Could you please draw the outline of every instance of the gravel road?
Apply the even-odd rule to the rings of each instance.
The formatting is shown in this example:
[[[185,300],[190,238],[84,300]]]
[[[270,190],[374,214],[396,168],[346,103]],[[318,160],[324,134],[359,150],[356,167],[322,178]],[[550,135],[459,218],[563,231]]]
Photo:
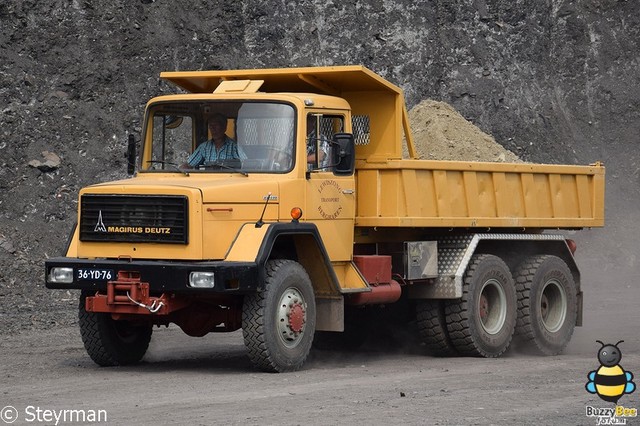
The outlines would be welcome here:
[[[640,375],[640,344],[635,337],[640,319],[640,312],[633,306],[638,294],[625,297],[622,290],[590,295],[585,312],[585,327],[578,328],[570,345],[562,356],[540,357],[520,353],[516,347],[507,356],[497,359],[463,358],[436,358],[423,354],[420,348],[365,348],[359,352],[313,351],[306,368],[295,373],[269,374],[255,371],[248,360],[240,332],[204,336],[199,339],[188,337],[175,327],[156,329],[148,352],[141,364],[129,367],[103,368],[96,366],[86,355],[76,327],[68,326],[4,336],[0,347],[2,387],[0,406],[13,406],[17,411],[17,424],[57,424],[64,424],[64,410],[85,410],[85,416],[104,409],[102,420],[109,424],[347,424],[547,424],[597,424],[597,419],[585,417],[586,407],[613,407],[584,390],[588,372],[598,368],[596,339],[613,342],[623,339],[621,366]],[[640,408],[637,392],[620,399],[621,406]],[[637,419],[628,419],[627,425],[637,423]]]

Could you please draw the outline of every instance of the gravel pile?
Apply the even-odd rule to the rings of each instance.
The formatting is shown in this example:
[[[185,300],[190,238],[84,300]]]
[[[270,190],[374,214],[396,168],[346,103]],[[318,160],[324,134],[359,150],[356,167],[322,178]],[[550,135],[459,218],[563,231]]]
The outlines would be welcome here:
[[[424,100],[410,110],[409,115],[414,141],[419,158],[427,160],[478,161],[489,162],[521,162],[517,155],[497,143],[495,139],[467,120],[449,104],[432,100]],[[408,159],[408,152],[405,145],[403,156]]]

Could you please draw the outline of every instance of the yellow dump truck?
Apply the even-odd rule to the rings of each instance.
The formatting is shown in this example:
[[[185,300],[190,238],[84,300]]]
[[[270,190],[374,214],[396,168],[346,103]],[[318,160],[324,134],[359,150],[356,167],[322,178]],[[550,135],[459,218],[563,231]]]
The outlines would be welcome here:
[[[277,69],[165,72],[160,77],[178,86],[180,94],[163,95],[147,102],[141,141],[128,140],[129,179],[89,186],[79,192],[78,222],[69,239],[66,256],[45,261],[46,287],[53,289],[80,289],[79,322],[86,351],[97,364],[105,366],[135,363],[145,355],[154,326],[177,324],[187,335],[202,336],[210,332],[231,332],[241,328],[251,362],[260,370],[282,372],[301,368],[314,342],[357,341],[362,334],[359,325],[382,307],[402,306],[401,314],[411,317],[423,342],[432,353],[496,357],[505,352],[515,336],[544,354],[558,354],[567,344],[582,315],[581,277],[574,258],[575,244],[553,230],[604,226],[604,168],[600,163],[584,166],[435,161],[417,159],[401,89],[362,66]],[[411,159],[401,158],[404,139]]]

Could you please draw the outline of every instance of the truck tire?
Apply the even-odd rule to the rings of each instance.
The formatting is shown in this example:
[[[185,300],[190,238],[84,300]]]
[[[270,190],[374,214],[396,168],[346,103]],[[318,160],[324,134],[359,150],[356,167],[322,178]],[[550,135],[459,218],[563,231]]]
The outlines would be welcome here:
[[[315,329],[316,311],[314,291],[309,277],[304,268],[296,261],[280,259],[268,261],[266,265],[264,289],[256,294],[245,296],[243,305],[242,320],[243,337],[252,363],[260,370],[271,372],[279,372],[294,371],[300,369],[308,356],[313,340]]]
[[[426,344],[427,348],[432,355],[441,357],[450,356],[454,356],[458,354],[451,341],[447,328],[444,310],[444,305],[442,300],[419,300],[416,305],[417,325],[421,341]]]
[[[489,357],[498,357],[507,350],[513,337],[517,318],[517,298],[512,275],[507,265],[497,256],[486,254],[476,254],[471,259],[463,279],[463,294],[461,299],[446,301],[445,312],[447,328],[453,345],[459,353],[465,355]]]
[[[563,260],[553,255],[537,255],[525,259],[516,269],[514,275],[518,300],[518,313],[516,331],[517,338],[538,353],[546,355],[556,355],[564,349],[570,340],[574,330],[577,316],[577,289],[570,270]]]
[[[148,348],[152,333],[152,324],[138,324],[123,320],[119,321],[113,320],[109,314],[91,312],[87,312],[85,308],[85,300],[88,294],[84,292],[80,295],[79,308],[79,323],[81,335],[86,351],[94,362],[101,366],[113,366],[134,364],[142,359]]]

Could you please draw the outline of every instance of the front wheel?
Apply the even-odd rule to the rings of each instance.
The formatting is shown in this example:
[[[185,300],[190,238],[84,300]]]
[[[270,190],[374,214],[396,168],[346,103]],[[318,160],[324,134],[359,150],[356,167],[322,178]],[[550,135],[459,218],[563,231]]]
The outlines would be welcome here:
[[[84,292],[80,295],[79,308],[79,322],[81,335],[86,351],[94,362],[101,366],[113,366],[133,364],[141,360],[148,348],[152,333],[152,325],[145,323],[137,323],[121,320],[113,320],[110,314],[89,312],[85,308],[85,300],[88,294]]]
[[[514,274],[518,297],[518,319],[516,333],[518,337],[538,352],[545,355],[554,355],[560,353],[569,342],[574,330],[577,314],[577,289],[571,273],[567,265],[562,259],[551,255],[537,255],[525,259],[516,269]]]
[[[271,372],[295,371],[302,367],[309,353],[313,340],[315,330],[316,310],[314,292],[309,276],[300,264],[291,260],[271,260],[266,264],[264,289],[256,294],[245,296],[242,315],[243,338],[252,363],[261,370]]]
[[[448,301],[445,310],[447,329],[453,345],[460,354],[488,357],[498,357],[507,350],[514,334],[517,316],[516,307],[516,293],[511,273],[507,265],[497,256],[486,254],[477,254],[472,257],[463,279],[463,294],[461,299]]]

